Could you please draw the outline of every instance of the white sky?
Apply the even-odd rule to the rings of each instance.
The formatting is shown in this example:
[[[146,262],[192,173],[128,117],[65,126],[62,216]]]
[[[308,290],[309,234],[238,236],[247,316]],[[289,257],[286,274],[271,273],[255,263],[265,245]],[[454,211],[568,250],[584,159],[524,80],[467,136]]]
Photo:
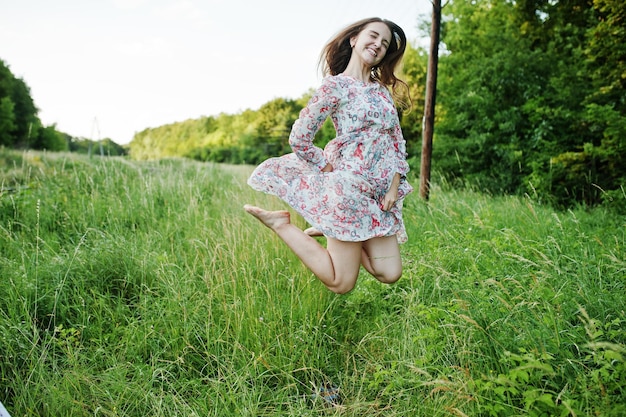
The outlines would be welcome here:
[[[136,132],[170,123],[223,113],[233,114],[248,109],[255,109],[275,98],[298,98],[319,84],[318,56],[327,40],[346,25],[362,18],[377,16],[391,20],[400,25],[413,45],[425,45],[418,28],[418,20],[430,20],[431,3],[427,0],[69,0],[0,0],[0,57],[15,75],[27,83],[44,125],[55,124],[62,132],[96,140],[107,137],[120,144],[129,143]]]

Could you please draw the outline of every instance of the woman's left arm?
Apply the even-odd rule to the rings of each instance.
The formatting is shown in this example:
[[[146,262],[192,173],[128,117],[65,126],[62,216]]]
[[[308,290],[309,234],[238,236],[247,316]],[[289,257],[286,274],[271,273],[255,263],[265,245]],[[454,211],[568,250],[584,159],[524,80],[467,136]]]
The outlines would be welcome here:
[[[405,180],[410,168],[407,160],[406,143],[402,133],[400,125],[398,120],[391,133],[394,140],[393,141],[395,160],[393,165],[394,173],[389,189],[383,199],[383,209],[388,210],[392,208],[398,200],[404,197],[413,190],[412,186]]]

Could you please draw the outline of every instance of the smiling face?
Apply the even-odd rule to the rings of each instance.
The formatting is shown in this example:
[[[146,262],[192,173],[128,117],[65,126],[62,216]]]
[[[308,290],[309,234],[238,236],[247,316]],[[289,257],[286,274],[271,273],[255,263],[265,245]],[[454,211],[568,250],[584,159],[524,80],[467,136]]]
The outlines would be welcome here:
[[[353,54],[357,54],[360,59],[369,66],[373,67],[379,64],[384,57],[390,44],[391,38],[391,32],[389,28],[385,23],[379,22],[372,22],[364,27],[364,28],[357,36],[353,37],[350,41],[353,46]]]

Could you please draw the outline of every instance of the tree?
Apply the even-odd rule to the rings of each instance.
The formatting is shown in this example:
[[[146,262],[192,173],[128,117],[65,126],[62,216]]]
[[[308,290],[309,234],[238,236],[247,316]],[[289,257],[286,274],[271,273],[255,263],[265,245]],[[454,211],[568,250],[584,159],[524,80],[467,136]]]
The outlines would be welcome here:
[[[435,111],[438,64],[438,56],[440,36],[441,8],[441,0],[433,0],[432,22],[428,69],[427,74],[427,81],[426,96],[424,110],[424,118],[420,182],[420,196],[428,201],[430,192],[431,164],[433,135],[435,116]]]
[[[38,117],[38,111],[31,97],[29,88],[23,80],[14,76],[3,60],[0,60],[0,97],[2,109],[2,118],[4,124],[1,128],[2,143],[8,146],[19,147],[29,147],[38,136],[41,123]],[[9,107],[12,107],[12,118],[9,114]]]
[[[402,111],[400,119],[401,126],[404,138],[406,142],[407,151],[412,169],[416,169],[418,164],[417,159],[421,151],[422,119],[423,119],[427,69],[428,61],[428,52],[422,49],[417,49],[407,45],[403,60],[402,71],[402,76],[409,87],[409,94],[411,98],[411,108],[407,111]]]
[[[15,109],[15,105],[12,99],[11,92],[13,87],[14,77],[10,70],[2,60],[0,60],[0,145],[7,146],[13,146],[16,141],[16,137],[15,132],[17,127],[14,109]]]
[[[622,212],[626,212],[626,202],[623,197],[624,187],[626,182],[626,32],[624,25],[626,18],[626,4],[619,0],[595,0],[593,4],[597,12],[596,17],[598,23],[587,31],[587,45],[584,51],[586,66],[591,77],[593,89],[585,100],[585,109],[583,121],[590,131],[601,132],[600,140],[586,145],[584,152],[588,159],[592,160],[599,173],[596,179],[597,184],[594,190],[605,203],[618,207]]]
[[[13,144],[14,132],[16,127],[15,122],[14,109],[14,105],[9,97],[0,97],[0,146],[10,146]]]
[[[9,96],[14,105],[15,125],[14,135],[15,139],[15,145],[19,147],[29,148],[36,139],[41,127],[41,123],[38,117],[38,111],[31,97],[29,88],[22,79],[13,77],[12,83],[10,83],[9,92]]]
[[[616,0],[574,0],[547,2],[539,0],[476,0],[472,2],[456,2],[446,9],[442,39],[451,53],[441,61],[441,100],[444,116],[438,130],[437,169],[450,178],[495,192],[514,193],[531,193],[560,207],[580,202],[593,205],[612,197],[611,190],[620,190],[625,178],[624,141],[626,128],[624,124],[624,11],[626,5]]]
[[[56,125],[49,125],[51,126],[44,127],[39,130],[38,136],[32,144],[35,149],[47,150],[52,151],[65,151],[69,150],[69,145],[68,141],[64,135],[56,130]]]
[[[537,53],[530,48],[529,40],[519,36],[519,28],[514,20],[514,7],[512,3],[505,1],[478,0],[474,2],[453,2],[446,7],[442,25],[442,39],[449,53],[440,59],[440,85],[438,98],[443,108],[442,119],[438,126],[437,145],[433,151],[433,167],[452,180],[457,179],[462,183],[468,181],[485,189],[498,192],[514,192],[519,189],[523,175],[528,173],[526,162],[528,145],[523,142],[527,125],[522,109],[526,99],[540,94],[542,65]]]

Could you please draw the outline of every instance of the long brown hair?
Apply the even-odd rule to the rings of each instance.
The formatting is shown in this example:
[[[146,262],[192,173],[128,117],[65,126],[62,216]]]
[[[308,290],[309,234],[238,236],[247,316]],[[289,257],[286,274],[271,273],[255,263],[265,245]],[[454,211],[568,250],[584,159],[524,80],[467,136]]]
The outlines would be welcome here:
[[[371,69],[370,80],[384,85],[390,89],[397,104],[403,107],[410,107],[409,90],[407,84],[395,75],[395,71],[401,61],[405,51],[407,42],[406,35],[400,26],[388,20],[375,17],[360,20],[348,26],[335,35],[324,47],[320,56],[320,66],[324,75],[337,75],[342,73],[346,68],[351,58],[352,50],[350,39],[356,36],[370,23],[378,22],[386,24],[391,32],[392,38],[383,60],[376,66]]]

